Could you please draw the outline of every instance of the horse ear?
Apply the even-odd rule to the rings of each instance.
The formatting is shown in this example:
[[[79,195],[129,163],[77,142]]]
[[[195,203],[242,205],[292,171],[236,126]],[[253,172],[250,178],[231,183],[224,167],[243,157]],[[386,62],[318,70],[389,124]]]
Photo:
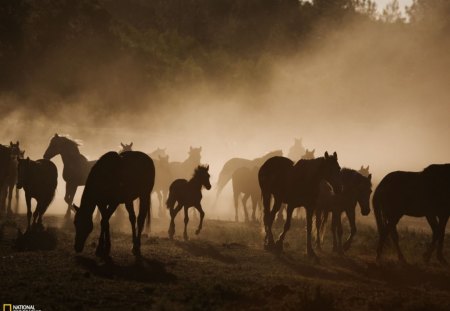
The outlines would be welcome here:
[[[363,170],[363,165],[361,165],[360,170]]]
[[[369,170],[369,164],[366,169],[367,170]]]
[[[31,159],[28,157],[25,159],[28,161]]]
[[[76,213],[77,212],[79,211],[79,207],[74,204],[72,204],[72,207]]]
[[[368,178],[370,182],[372,178],[372,174],[369,174],[368,177]]]
[[[133,145],[133,142],[131,142],[130,147],[134,146]]]
[[[324,157],[325,155],[326,160],[329,156],[329,155],[327,151],[326,150]]]
[[[16,145],[19,146],[19,141],[16,141]]]
[[[12,140],[11,142],[10,140],[10,146],[14,145],[13,144]]]
[[[333,154],[334,159],[335,157],[336,159],[337,161],[337,153],[335,151]]]
[[[311,152],[314,154],[315,152],[315,147]]]
[[[123,143],[121,142],[120,144],[122,147],[123,149],[125,147]]]
[[[202,147],[200,145],[199,150],[200,151],[202,151]]]
[[[209,171],[209,165],[207,165],[206,168],[207,171]]]
[[[55,133],[54,137],[58,137],[58,135],[59,134]]]

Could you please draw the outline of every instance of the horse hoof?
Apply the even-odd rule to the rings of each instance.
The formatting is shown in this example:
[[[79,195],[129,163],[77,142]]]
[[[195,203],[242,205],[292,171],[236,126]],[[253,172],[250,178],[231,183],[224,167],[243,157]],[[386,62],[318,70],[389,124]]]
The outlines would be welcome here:
[[[319,258],[314,252],[310,252],[309,254],[308,252],[308,256],[314,263],[319,264],[320,262]]]
[[[273,250],[277,253],[282,253],[283,251],[283,242],[279,240],[275,243],[275,244],[273,248]]]
[[[200,229],[199,229],[195,231],[195,233],[197,236],[200,232]]]
[[[132,251],[133,255],[135,255],[137,257],[141,257],[141,252],[139,248],[135,248],[133,247]]]

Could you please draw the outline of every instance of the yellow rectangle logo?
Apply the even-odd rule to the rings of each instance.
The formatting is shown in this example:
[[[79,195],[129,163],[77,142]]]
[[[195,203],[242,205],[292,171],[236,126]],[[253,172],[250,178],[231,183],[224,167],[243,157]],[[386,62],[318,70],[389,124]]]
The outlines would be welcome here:
[[[3,304],[3,311],[12,311],[12,304]]]

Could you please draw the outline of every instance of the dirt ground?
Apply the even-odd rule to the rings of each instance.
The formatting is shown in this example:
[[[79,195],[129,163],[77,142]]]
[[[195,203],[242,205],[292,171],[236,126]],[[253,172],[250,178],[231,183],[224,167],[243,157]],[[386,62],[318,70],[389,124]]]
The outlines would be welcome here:
[[[49,251],[18,251],[13,248],[18,228],[24,228],[24,214],[4,223],[0,244],[0,303],[35,305],[38,310],[258,310],[450,310],[450,267],[439,264],[434,256],[430,265],[423,264],[421,256],[430,238],[427,232],[403,228],[400,232],[401,244],[409,264],[405,266],[398,263],[392,250],[388,248],[383,264],[375,264],[376,229],[361,223],[353,247],[343,256],[332,254],[329,233],[325,238],[324,250],[319,253],[320,263],[314,263],[305,256],[305,233],[302,221],[296,219],[287,237],[284,254],[278,255],[262,250],[262,229],[260,225],[206,219],[203,230],[197,237],[194,233],[198,221],[192,218],[189,224],[190,241],[182,240],[182,221],[180,213],[177,223],[175,241],[167,238],[167,221],[153,220],[151,234],[143,238],[142,245],[143,258],[137,261],[131,253],[131,238],[127,224],[112,223],[112,262],[104,262],[94,256],[98,234],[98,227],[91,235],[82,254],[78,255],[73,252],[73,224],[65,224],[62,217],[46,216],[45,223],[57,236],[57,247]],[[277,235],[282,228],[274,228]],[[447,235],[446,250],[449,245]]]

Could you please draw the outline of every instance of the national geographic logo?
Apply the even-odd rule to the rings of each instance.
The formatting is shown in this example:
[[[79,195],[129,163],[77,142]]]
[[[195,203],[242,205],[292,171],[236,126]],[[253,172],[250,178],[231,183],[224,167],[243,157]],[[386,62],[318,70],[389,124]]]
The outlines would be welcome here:
[[[3,304],[3,311],[42,311],[37,309],[36,309],[34,305],[19,305],[7,304]]]

